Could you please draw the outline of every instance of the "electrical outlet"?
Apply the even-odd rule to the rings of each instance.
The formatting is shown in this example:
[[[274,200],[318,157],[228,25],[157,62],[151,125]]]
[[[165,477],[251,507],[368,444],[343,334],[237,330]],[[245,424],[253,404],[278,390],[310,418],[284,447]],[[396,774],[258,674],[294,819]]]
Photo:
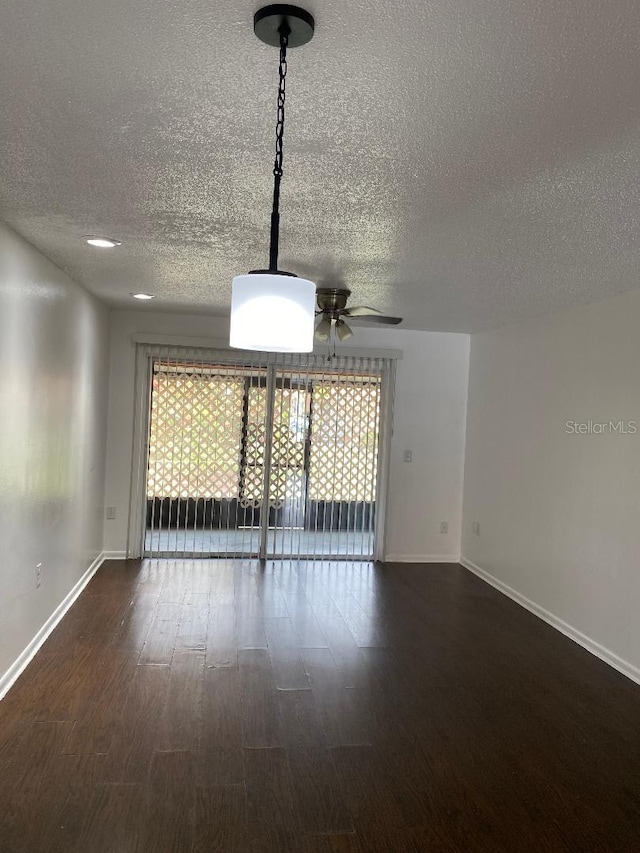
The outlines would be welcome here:
[[[480,527],[479,522],[475,521],[473,522],[472,523],[472,532],[477,535],[480,535]]]
[[[114,506],[107,506],[106,509],[106,519],[109,520],[115,520],[116,518],[116,507]]]
[[[440,527],[440,533],[443,534],[447,534],[448,532],[448,522],[444,521],[442,521]]]
[[[408,463],[412,462],[412,451],[408,449],[404,451],[404,462]]]
[[[38,563],[36,566],[36,588],[39,588],[41,585],[41,571],[42,563]]]

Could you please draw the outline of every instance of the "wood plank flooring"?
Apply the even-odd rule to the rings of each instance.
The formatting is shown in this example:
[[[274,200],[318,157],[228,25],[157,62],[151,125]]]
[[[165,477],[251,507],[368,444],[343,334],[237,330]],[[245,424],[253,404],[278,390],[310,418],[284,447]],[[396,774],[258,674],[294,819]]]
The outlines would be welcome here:
[[[376,566],[360,563],[257,563],[222,561],[107,562],[0,706],[0,852],[5,853],[211,853],[410,853],[418,851],[514,853],[640,851],[640,688],[456,565]]]

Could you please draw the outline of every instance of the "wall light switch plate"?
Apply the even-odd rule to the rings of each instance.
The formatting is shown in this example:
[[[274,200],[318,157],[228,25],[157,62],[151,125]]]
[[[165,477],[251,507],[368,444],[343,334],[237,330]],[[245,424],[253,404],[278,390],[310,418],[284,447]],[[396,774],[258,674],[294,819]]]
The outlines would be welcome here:
[[[447,534],[448,532],[448,522],[444,521],[442,521],[440,527],[440,533],[443,534]]]
[[[106,519],[109,520],[115,520],[116,518],[116,507],[114,506],[110,506],[106,507]]]
[[[410,450],[405,450],[404,453],[404,462],[412,462],[412,451]]]
[[[480,527],[479,522],[475,521],[472,524],[472,532],[477,535],[481,534],[480,533]]]

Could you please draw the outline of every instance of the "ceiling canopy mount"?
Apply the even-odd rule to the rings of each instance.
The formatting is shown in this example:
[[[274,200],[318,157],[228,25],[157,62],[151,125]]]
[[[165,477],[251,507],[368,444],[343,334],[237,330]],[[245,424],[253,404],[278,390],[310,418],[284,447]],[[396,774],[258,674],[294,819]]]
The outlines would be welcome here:
[[[280,47],[281,41],[281,31],[283,27],[288,28],[288,36],[287,47],[292,48],[302,46],[310,41],[314,35],[315,24],[313,16],[305,10],[296,6],[285,4],[272,4],[261,9],[254,15],[254,32],[259,39],[270,46]]]

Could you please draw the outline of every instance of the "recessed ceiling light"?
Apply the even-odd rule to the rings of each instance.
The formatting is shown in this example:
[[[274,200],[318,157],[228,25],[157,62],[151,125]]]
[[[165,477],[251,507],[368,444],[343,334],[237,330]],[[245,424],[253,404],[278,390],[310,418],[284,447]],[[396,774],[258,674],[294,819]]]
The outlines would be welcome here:
[[[132,293],[134,294],[130,294],[135,298],[141,300],[150,300],[154,298],[155,298],[155,296],[151,294],[143,293]]]
[[[121,245],[121,242],[113,239],[109,238],[94,236],[85,236],[84,238],[88,244],[95,247],[106,248],[112,248]]]

